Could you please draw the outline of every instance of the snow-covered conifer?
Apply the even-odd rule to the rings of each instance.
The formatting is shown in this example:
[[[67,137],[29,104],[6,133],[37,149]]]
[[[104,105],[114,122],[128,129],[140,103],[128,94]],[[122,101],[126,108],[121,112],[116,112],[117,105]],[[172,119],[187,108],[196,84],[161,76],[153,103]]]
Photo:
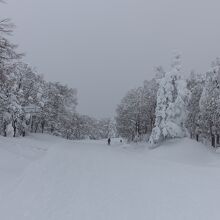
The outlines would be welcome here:
[[[181,64],[180,55],[177,54],[171,66],[171,71],[166,73],[164,77],[160,79],[159,88],[157,95],[157,100],[156,115],[155,126],[152,132],[150,139],[150,144],[158,144],[162,142],[162,141],[166,139],[178,137],[182,137],[186,135],[185,122],[187,114],[187,108],[186,110],[187,103],[189,96],[189,92],[186,86],[186,81],[182,77]]]
[[[217,58],[215,62],[213,62],[211,70],[207,72],[205,80],[205,84],[201,97],[200,101],[201,119],[200,124],[202,131],[206,138],[209,138],[217,132],[219,131],[220,127],[219,122],[220,124],[220,103],[219,99],[220,95],[220,60],[218,59]]]

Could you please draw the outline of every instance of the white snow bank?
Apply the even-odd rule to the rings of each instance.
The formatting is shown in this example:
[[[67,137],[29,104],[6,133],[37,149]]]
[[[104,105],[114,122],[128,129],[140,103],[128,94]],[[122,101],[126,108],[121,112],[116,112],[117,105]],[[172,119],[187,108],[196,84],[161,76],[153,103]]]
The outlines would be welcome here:
[[[181,139],[171,140],[164,143],[163,146],[153,149],[150,156],[166,160],[171,162],[182,163],[186,165],[203,166],[212,166],[217,163],[219,166],[220,164],[220,157],[214,153],[214,148],[210,148],[200,143],[193,140],[187,139],[189,138],[183,138],[185,139]]]

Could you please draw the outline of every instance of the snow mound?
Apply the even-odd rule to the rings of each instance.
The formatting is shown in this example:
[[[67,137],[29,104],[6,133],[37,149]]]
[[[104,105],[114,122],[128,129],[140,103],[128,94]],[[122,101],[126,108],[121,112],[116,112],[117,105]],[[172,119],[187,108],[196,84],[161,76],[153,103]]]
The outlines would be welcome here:
[[[166,142],[161,146],[152,150],[152,156],[158,158],[166,160],[171,162],[182,163],[186,165],[205,166],[211,166],[216,163],[218,163],[219,158],[217,156],[214,152],[214,150],[193,140],[187,139],[189,138],[185,138],[183,139],[179,139],[171,140]]]

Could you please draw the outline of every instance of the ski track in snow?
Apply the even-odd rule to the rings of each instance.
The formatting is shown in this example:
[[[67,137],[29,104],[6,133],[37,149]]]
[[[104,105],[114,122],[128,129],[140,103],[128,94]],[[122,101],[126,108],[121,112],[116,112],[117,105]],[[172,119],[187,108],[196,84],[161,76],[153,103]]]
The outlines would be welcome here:
[[[149,149],[147,144],[132,145],[126,144],[120,144],[118,139],[113,140],[111,146],[107,146],[105,141],[69,141],[55,137],[37,134],[26,138],[6,138],[0,137],[0,219],[7,220],[107,220],[162,220],[184,220],[195,220],[220,219],[219,203],[220,193],[220,155],[200,144],[188,139],[177,140],[168,142],[159,148]]]

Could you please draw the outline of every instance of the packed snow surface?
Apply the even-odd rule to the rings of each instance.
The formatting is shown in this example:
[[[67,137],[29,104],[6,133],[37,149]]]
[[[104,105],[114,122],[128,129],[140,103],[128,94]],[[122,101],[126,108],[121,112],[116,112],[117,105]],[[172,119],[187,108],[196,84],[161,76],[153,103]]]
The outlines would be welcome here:
[[[148,144],[132,145],[122,143],[117,139],[113,140],[111,146],[107,146],[105,141],[70,141],[46,135],[35,135],[25,138],[6,138],[0,137],[0,219],[5,220],[137,220],[180,220],[184,219],[191,220],[220,220],[220,214],[219,204],[220,198],[220,155],[200,144],[188,139],[184,139],[168,142],[159,148],[149,149]]]

